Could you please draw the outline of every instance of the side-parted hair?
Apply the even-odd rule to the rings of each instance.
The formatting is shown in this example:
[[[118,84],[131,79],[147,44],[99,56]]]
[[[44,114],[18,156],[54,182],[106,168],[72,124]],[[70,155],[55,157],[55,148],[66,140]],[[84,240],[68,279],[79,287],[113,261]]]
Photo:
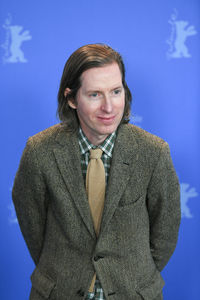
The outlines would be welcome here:
[[[89,44],[81,47],[71,54],[64,67],[59,89],[58,96],[58,103],[57,114],[62,122],[66,124],[69,130],[77,130],[79,123],[76,111],[76,109],[71,108],[68,103],[68,100],[75,101],[76,97],[78,91],[81,86],[81,76],[83,73],[85,71],[92,68],[101,67],[111,64],[115,62],[118,64],[122,77],[122,82],[125,92],[125,104],[124,113],[122,118],[121,123],[128,123],[129,121],[131,101],[132,101],[132,96],[130,91],[126,83],[125,78],[125,69],[123,61],[121,55],[117,52],[107,45],[103,44]],[[66,88],[70,88],[70,92],[66,96],[64,95]]]

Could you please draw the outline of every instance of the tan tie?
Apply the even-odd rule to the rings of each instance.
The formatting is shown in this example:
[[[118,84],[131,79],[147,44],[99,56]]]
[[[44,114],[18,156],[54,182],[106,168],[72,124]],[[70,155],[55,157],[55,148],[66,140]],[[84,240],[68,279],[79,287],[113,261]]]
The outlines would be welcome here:
[[[90,152],[90,159],[87,170],[86,179],[86,190],[88,197],[89,204],[93,221],[95,231],[97,236],[98,236],[100,228],[102,215],[104,206],[105,192],[105,171],[103,163],[101,159],[102,154],[102,150],[100,149],[91,149]],[[95,273],[89,290],[89,292],[93,292],[95,280],[96,280],[96,275]]]

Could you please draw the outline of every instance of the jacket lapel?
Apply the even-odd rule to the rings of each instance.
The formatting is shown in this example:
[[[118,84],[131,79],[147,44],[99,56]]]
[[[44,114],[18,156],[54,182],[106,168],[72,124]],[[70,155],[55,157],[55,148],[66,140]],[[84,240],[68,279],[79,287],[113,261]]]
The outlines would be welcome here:
[[[118,131],[117,137],[114,148],[108,184],[107,188],[103,214],[101,226],[101,231],[102,233],[106,226],[109,222],[112,217],[125,190],[129,180],[130,176],[135,177],[135,182],[137,182],[137,170],[138,164],[137,160],[138,160],[137,150],[138,148],[136,140],[133,137],[132,129],[128,126],[122,124]]]
[[[108,182],[105,201],[100,234],[106,227],[112,217],[125,190],[131,175],[133,177],[132,182],[137,183],[137,177],[139,165],[138,164],[138,146],[136,141],[133,137],[133,133],[129,126],[123,125],[119,128],[113,152],[112,162]],[[64,181],[87,228],[95,240],[96,237],[85,188],[81,169],[80,152],[78,141],[77,133],[68,133],[64,125],[56,137],[57,144],[54,149],[54,153],[58,166],[63,177]]]
[[[96,237],[92,220],[91,216],[83,179],[81,167],[80,152],[78,141],[77,133],[68,133],[64,125],[63,128],[56,137],[57,145],[54,149],[54,154],[60,171],[67,187],[85,224],[88,230],[96,240]]]

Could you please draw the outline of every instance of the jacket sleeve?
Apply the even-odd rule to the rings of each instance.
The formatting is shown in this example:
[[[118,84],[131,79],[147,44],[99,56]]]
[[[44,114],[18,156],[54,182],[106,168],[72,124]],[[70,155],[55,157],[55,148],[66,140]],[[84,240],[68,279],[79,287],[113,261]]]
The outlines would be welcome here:
[[[20,163],[19,168],[16,175],[12,192],[13,201],[21,230],[27,245],[32,258],[36,264],[38,263],[43,244],[46,215],[47,205],[46,188],[43,176],[41,172],[40,167],[39,161],[37,158],[32,139],[31,137],[28,141],[23,153]]]
[[[168,144],[165,141],[162,146],[158,160],[153,172],[150,183],[148,187],[147,200],[147,205],[149,214],[150,226],[150,245],[153,258],[158,270],[160,271],[164,268],[175,249],[177,241],[181,215],[180,204],[180,190],[179,183],[171,158]]]

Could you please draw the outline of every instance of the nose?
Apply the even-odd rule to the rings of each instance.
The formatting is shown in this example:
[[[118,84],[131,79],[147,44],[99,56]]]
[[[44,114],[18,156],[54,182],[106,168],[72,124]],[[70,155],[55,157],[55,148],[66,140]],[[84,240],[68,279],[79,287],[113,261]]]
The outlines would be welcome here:
[[[103,100],[102,105],[101,107],[103,111],[107,113],[111,113],[112,111],[112,102],[111,97],[110,97],[106,95],[105,95]]]

